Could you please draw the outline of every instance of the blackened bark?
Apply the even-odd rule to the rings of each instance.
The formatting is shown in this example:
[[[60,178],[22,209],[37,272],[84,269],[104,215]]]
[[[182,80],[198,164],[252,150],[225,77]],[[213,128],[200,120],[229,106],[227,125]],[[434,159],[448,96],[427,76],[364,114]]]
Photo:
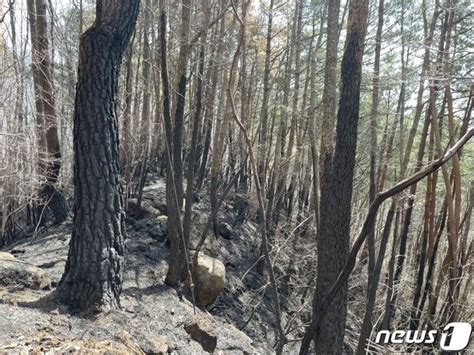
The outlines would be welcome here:
[[[446,225],[447,215],[447,205],[446,200],[443,204],[442,210],[438,219],[439,228],[434,242],[433,249],[428,265],[428,269],[426,277],[425,287],[424,288],[423,293],[415,318],[415,325],[418,326],[419,322],[419,318],[424,308],[426,301],[431,295],[433,283],[433,276],[435,269],[435,264],[439,242],[443,233],[444,229]]]
[[[182,225],[180,213],[183,203],[183,168],[182,153],[185,103],[187,82],[187,71],[189,48],[189,33],[191,0],[183,0],[182,3],[180,45],[177,66],[177,77],[176,104],[174,120],[174,126],[171,122],[171,118],[165,120],[165,127],[167,131],[167,139],[171,162],[167,166],[167,172],[166,189],[168,208],[168,238],[170,242],[170,246],[169,267],[165,281],[169,285],[174,287],[178,286],[185,276],[184,272],[187,261],[186,255],[187,241],[185,241],[178,225]],[[162,55],[161,57],[162,67],[166,66],[166,27],[163,27],[163,22],[166,23],[166,14],[162,8],[161,21],[161,29],[160,40],[162,48]],[[161,77],[164,85],[165,78]],[[160,8],[165,5],[160,3]]]
[[[216,95],[216,91],[219,73],[219,69],[215,59],[217,54],[216,53],[218,48],[221,49],[222,45],[220,40],[218,47],[217,44],[217,35],[218,29],[217,27],[211,38],[212,43],[211,46],[211,54],[208,63],[208,75],[210,78],[211,83],[208,87],[205,96],[205,103],[204,114],[203,112],[205,122],[203,131],[204,137],[204,144],[199,167],[199,172],[196,184],[196,190],[199,191],[202,187],[207,171],[207,165],[211,144],[211,139],[214,117],[214,104]]]
[[[415,282],[415,288],[410,315],[410,330],[416,330],[419,322],[418,307],[424,280],[426,261],[430,256],[428,253],[428,246],[432,244],[435,238],[434,231],[434,218],[436,207],[436,201],[435,197],[436,193],[437,173],[435,173],[427,178],[427,183],[425,203],[424,222],[424,227],[421,237],[422,239],[421,248],[418,248],[418,253],[417,257],[418,269]],[[433,156],[434,134],[430,134],[429,151],[430,152],[429,159],[432,160]],[[430,129],[433,130],[433,124]]]
[[[317,285],[313,305],[313,312],[317,313],[329,289],[335,282],[346,262],[349,251],[352,192],[353,188],[352,181],[354,173],[359,115],[359,104],[363,49],[367,23],[368,1],[364,0],[351,0],[345,49],[342,61],[341,74],[342,83],[338,114],[337,113],[336,144],[332,165],[325,165],[322,178],[320,230],[317,236],[318,264]],[[315,343],[316,353],[321,354],[335,354],[342,353],[347,309],[347,283],[335,296],[320,324],[309,332],[302,347],[302,353],[310,335]],[[317,318],[318,314],[313,314],[313,320]]]
[[[200,131],[201,121],[201,115],[203,103],[202,95],[203,89],[204,75],[205,53],[207,34],[208,20],[210,16],[210,7],[206,5],[203,23],[204,32],[201,37],[201,48],[199,54],[199,60],[197,78],[196,99],[196,103],[192,128],[192,135],[190,151],[189,165],[187,177],[187,184],[185,200],[185,211],[183,219],[183,225],[184,239],[186,243],[189,241],[190,237],[192,218],[192,211],[194,191],[194,180],[198,157],[198,135]]]
[[[58,288],[58,294],[61,301],[71,307],[86,310],[98,311],[119,307],[119,297],[121,292],[124,263],[124,240],[125,231],[122,192],[119,171],[119,149],[116,104],[118,77],[122,57],[135,25],[138,13],[139,0],[130,0],[118,2],[110,0],[98,0],[96,6],[96,21],[81,37],[79,65],[75,104],[74,127],[74,141],[75,163],[74,175],[75,189],[74,224],[65,271]]]
[[[168,72],[167,53],[167,39],[166,35],[167,19],[165,8],[165,0],[160,0],[160,32],[161,72],[163,91],[163,116],[164,122],[166,147],[165,151],[166,173],[166,196],[168,215],[168,235],[170,242],[170,248],[169,267],[165,281],[170,286],[177,287],[182,279],[186,264],[186,260],[185,255],[186,245],[183,245],[183,235],[181,217],[175,172],[173,168],[173,127],[171,119],[170,88]]]
[[[182,0],[181,5],[181,21],[179,54],[177,64],[177,80],[176,103],[173,132],[173,144],[172,148],[173,158],[173,166],[175,177],[176,191],[180,208],[182,207],[184,193],[183,184],[183,172],[182,147],[184,124],[184,117],[187,81],[187,70],[189,50],[190,13],[191,9],[191,0]]]

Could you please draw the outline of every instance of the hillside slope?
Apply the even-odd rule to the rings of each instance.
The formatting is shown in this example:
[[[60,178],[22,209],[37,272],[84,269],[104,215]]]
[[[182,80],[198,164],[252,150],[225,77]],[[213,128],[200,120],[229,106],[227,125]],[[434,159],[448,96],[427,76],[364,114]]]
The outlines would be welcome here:
[[[167,286],[163,282],[167,268],[168,247],[166,240],[166,228],[162,228],[166,217],[147,215],[140,219],[128,218],[127,257],[127,263],[121,300],[122,310],[91,317],[72,313],[54,301],[54,290],[61,277],[65,264],[72,225],[71,221],[39,231],[36,235],[20,241],[4,250],[14,255],[17,260],[33,264],[46,272],[52,283],[51,290],[34,290],[19,286],[0,286],[0,344],[0,350],[9,353],[25,352],[35,350],[61,352],[70,351],[128,353],[153,353],[164,351],[183,353],[197,353],[209,351],[206,342],[192,332],[188,327],[196,324],[206,337],[217,338],[215,352],[246,353],[264,352],[272,346],[271,313],[266,295],[252,320],[247,322],[252,310],[252,299],[258,292],[260,278],[252,271],[247,273],[255,261],[255,247],[258,243],[254,225],[248,221],[227,239],[217,238],[210,234],[203,250],[207,254],[219,258],[226,266],[226,284],[224,292],[208,310],[197,308],[194,316],[191,298]],[[164,199],[164,186],[160,179],[146,187],[144,204],[159,206]],[[196,204],[194,215],[194,236],[199,235],[203,225],[207,220],[207,203],[203,201]],[[231,220],[234,216],[230,205],[224,205],[222,218]],[[247,323],[246,334],[238,329]],[[196,236],[191,243],[197,243]]]

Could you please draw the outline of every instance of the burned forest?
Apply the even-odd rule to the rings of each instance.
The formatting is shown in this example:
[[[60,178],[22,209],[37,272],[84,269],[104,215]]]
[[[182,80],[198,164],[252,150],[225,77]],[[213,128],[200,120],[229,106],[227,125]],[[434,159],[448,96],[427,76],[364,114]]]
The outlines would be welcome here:
[[[0,354],[201,354],[310,354],[469,353],[473,351],[474,181],[474,30],[473,3],[465,0],[0,0]]]

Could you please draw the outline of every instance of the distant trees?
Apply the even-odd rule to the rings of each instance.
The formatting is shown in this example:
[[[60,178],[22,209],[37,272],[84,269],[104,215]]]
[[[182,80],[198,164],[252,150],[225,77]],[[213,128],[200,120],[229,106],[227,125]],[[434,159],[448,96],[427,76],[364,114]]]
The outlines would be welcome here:
[[[39,152],[39,173],[46,178],[46,183],[42,184],[39,193],[41,200],[41,205],[50,209],[58,223],[65,220],[69,210],[64,197],[57,189],[55,185],[58,180],[61,167],[61,152],[58,135],[58,127],[52,78],[47,21],[46,4],[45,0],[27,0],[28,15],[30,27],[30,31],[32,55],[32,65],[35,99],[37,130],[37,137]],[[40,210],[39,215],[44,213]]]
[[[74,222],[68,257],[64,273],[57,290],[60,300],[71,307],[89,310],[102,310],[119,307],[124,264],[124,241],[125,231],[122,190],[119,169],[119,149],[116,104],[119,70],[123,55],[135,26],[139,7],[139,0],[129,0],[118,3],[111,0],[98,0],[96,4],[96,21],[81,37],[74,119],[74,144],[75,162],[74,179],[75,191]]]

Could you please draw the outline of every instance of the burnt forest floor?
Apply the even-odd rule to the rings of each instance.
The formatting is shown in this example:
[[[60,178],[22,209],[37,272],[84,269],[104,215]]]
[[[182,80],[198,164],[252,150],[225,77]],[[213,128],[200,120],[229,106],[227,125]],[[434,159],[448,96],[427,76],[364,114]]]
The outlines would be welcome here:
[[[142,213],[131,213],[127,218],[127,260],[121,299],[122,309],[89,317],[72,313],[55,301],[54,292],[64,270],[72,224],[70,219],[61,225],[46,227],[36,233],[1,250],[13,254],[17,259],[34,265],[46,271],[53,284],[52,290],[34,290],[22,287],[0,286],[0,353],[17,354],[35,351],[49,353],[150,353],[169,352],[186,354],[206,352],[200,342],[193,340],[185,329],[186,324],[195,323],[213,337],[217,338],[216,353],[271,353],[275,340],[273,330],[274,318],[271,306],[269,287],[265,288],[264,279],[253,267],[258,257],[259,241],[256,222],[247,220],[238,226],[234,225],[239,216],[239,199],[237,195],[231,196],[222,205],[219,220],[231,227],[228,235],[216,237],[210,230],[203,252],[222,261],[226,268],[226,278],[225,289],[214,304],[205,309],[197,308],[194,316],[192,302],[185,296],[164,284],[169,250],[166,235],[165,188],[163,179],[156,177],[151,178],[144,190],[143,204],[150,211]],[[191,251],[196,243],[209,214],[208,194],[203,192],[194,205]]]

